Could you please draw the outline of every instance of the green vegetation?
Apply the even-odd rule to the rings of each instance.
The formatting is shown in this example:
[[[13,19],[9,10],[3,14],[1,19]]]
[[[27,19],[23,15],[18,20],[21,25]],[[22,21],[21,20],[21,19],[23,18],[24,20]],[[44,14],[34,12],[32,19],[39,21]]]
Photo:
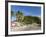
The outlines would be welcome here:
[[[41,20],[37,17],[33,16],[35,17],[31,16],[24,16],[23,22],[27,23],[25,24],[30,24],[34,23],[41,24]]]
[[[32,17],[30,16],[24,16],[23,22],[27,24],[32,24]]]
[[[32,16],[24,16],[23,13],[24,12],[18,11],[16,13],[16,18],[17,22],[22,22],[20,23],[24,22],[26,24],[30,24],[35,23],[40,25],[41,23],[41,19],[38,18],[40,17]],[[11,15],[13,16],[13,11],[11,11]]]
[[[11,16],[15,15],[14,14],[12,10],[11,12]]]
[[[19,10],[16,14],[16,19],[18,22],[22,22],[22,21],[24,17],[22,12],[20,11]]]
[[[39,17],[33,16],[24,16],[22,12],[20,11],[19,10],[16,14],[17,21],[19,22],[23,22],[27,24],[38,23],[36,24],[41,24],[41,19],[40,21]]]

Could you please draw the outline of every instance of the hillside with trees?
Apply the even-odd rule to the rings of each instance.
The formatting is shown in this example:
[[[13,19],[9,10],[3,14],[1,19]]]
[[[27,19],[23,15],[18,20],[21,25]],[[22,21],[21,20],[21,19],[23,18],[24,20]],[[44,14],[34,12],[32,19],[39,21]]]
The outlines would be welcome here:
[[[22,11],[17,11],[15,15],[16,17],[16,21],[22,23],[26,24],[26,25],[34,23],[39,24],[41,24],[41,19],[38,18],[40,17],[32,16],[24,16]],[[14,15],[12,11],[11,13],[12,17]]]
[[[19,30],[21,31],[21,30],[33,30],[33,29],[40,29],[40,26],[41,26],[41,19],[39,17],[36,16],[24,16],[23,12],[22,11],[18,11],[15,13],[13,11],[11,11],[11,19],[12,19],[12,16],[16,16],[16,18],[15,18],[16,20],[14,20],[14,22],[12,23],[13,26],[12,27],[12,29],[18,31]],[[15,22],[15,23],[14,23]],[[28,27],[28,28],[27,27]]]

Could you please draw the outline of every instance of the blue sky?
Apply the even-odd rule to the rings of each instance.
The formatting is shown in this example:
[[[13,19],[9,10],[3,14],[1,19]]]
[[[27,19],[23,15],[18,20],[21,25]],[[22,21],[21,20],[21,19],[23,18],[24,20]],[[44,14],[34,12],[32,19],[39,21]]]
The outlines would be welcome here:
[[[22,6],[12,5],[11,7],[12,11],[16,13],[18,10],[22,11],[26,17],[27,16],[29,15],[30,16],[31,15],[36,16],[40,16],[41,14],[41,7],[35,6]]]
[[[23,12],[24,16],[40,16],[41,14],[41,7],[37,6],[23,6],[15,5],[11,5],[11,10],[15,13],[19,10]]]

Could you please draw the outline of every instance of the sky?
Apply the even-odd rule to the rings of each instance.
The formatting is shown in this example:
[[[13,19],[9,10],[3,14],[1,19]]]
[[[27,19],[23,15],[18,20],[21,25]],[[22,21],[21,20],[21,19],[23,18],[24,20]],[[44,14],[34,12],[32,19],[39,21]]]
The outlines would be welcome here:
[[[26,16],[40,16],[41,14],[41,7],[37,6],[23,6],[15,5],[11,5],[11,10],[15,13],[18,11],[22,11],[25,17]]]
[[[41,7],[35,6],[22,6],[12,5],[11,7],[12,11],[16,13],[19,9],[21,11],[23,12],[25,16],[30,16],[31,15],[36,16],[40,16],[41,14]]]

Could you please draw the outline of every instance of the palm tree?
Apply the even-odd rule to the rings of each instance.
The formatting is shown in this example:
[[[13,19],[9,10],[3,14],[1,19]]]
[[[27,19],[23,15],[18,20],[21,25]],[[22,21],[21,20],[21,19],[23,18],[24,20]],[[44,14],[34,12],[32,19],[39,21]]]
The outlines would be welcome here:
[[[11,20],[14,15],[14,12],[12,10],[11,13]]]
[[[22,12],[21,11],[17,11],[16,15],[16,19],[18,22],[22,22],[22,21],[24,17]]]
[[[11,16],[15,15],[14,14],[12,10],[11,12]]]

